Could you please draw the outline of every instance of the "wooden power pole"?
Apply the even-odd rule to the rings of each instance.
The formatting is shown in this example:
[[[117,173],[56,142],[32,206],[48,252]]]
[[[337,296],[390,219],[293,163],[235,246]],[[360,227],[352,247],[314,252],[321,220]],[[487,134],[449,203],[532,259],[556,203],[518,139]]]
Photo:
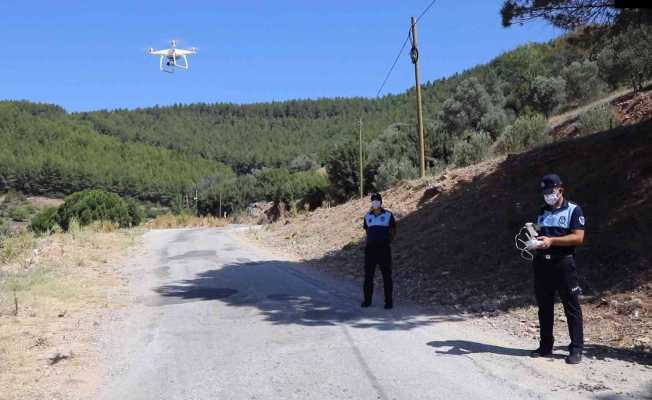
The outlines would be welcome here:
[[[415,82],[417,110],[417,128],[419,136],[419,148],[420,170],[420,176],[421,178],[425,177],[425,151],[424,138],[423,115],[422,108],[421,91],[419,79],[419,66],[418,62],[419,56],[417,45],[416,18],[412,16],[411,21],[411,28],[412,42],[411,57],[415,70]]]
[[[222,191],[220,188],[219,195],[219,212],[218,216],[219,218],[223,218],[222,213]]]
[[[363,165],[363,152],[362,129],[362,124],[363,126],[362,117],[359,120],[359,184],[360,198],[362,199],[364,196],[364,186]]]

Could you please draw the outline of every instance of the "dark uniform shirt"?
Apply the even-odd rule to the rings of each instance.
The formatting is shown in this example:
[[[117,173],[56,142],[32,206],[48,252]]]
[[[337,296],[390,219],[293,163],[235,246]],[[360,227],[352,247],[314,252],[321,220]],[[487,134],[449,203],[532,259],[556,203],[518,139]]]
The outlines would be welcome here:
[[[565,200],[559,209],[554,209],[549,206],[542,207],[541,211],[538,217],[537,222],[539,228],[539,232],[542,236],[553,237],[558,237],[568,235],[574,230],[585,230],[585,218],[582,210],[578,204]],[[553,246],[548,249],[540,250],[539,254],[549,255],[552,257],[561,257],[575,254],[575,246]]]
[[[395,227],[396,222],[392,213],[388,210],[381,208],[380,213],[377,215],[370,211],[365,215],[363,227],[367,233],[367,245],[389,245],[391,237],[391,232]]]

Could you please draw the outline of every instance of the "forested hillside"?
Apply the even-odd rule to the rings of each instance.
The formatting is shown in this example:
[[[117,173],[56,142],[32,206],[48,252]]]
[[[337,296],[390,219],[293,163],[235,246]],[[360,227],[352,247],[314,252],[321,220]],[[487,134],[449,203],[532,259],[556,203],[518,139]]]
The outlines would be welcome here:
[[[289,166],[290,162],[298,156],[303,155],[316,162],[322,162],[331,145],[356,136],[358,131],[358,120],[362,115],[368,132],[377,132],[405,115],[406,96],[389,96],[385,99],[378,101],[359,98],[346,99],[295,100],[282,102],[245,105],[227,104],[194,104],[131,110],[101,111],[74,115],[81,121],[89,121],[98,132],[128,141],[144,142],[152,145],[165,147],[224,162],[240,173],[248,173],[257,168]]]
[[[138,143],[122,142],[114,138],[98,134],[90,125],[72,118],[60,107],[22,102],[0,102],[0,188],[11,188],[34,194],[62,195],[94,187],[102,187],[121,194],[153,201],[169,201],[174,194],[187,192],[204,177],[216,173],[229,174],[231,169],[218,162]]]
[[[140,198],[162,201],[198,188],[202,212],[215,212],[221,203],[225,210],[239,209],[254,201],[266,200],[317,205],[324,199],[343,201],[357,193],[360,178],[365,181],[367,191],[385,189],[399,180],[417,176],[414,89],[404,93],[375,99],[351,98],[300,100],[246,105],[226,104],[196,104],[129,110],[111,110],[68,114],[58,107],[18,102],[3,103],[0,109],[0,134],[4,143],[0,151],[0,184],[29,192],[68,193],[95,185]],[[423,87],[428,165],[431,174],[451,165],[470,165],[496,154],[519,152],[551,140],[547,117],[588,103],[616,89],[627,86],[639,91],[652,75],[652,28],[638,25],[615,32],[599,28],[582,28],[548,43],[524,45],[497,57],[493,61],[447,78],[425,83]],[[594,129],[614,124],[609,108],[591,110],[587,123]],[[358,120],[362,117],[364,138],[364,177],[359,177]],[[435,75],[435,71],[424,71],[423,76]]]

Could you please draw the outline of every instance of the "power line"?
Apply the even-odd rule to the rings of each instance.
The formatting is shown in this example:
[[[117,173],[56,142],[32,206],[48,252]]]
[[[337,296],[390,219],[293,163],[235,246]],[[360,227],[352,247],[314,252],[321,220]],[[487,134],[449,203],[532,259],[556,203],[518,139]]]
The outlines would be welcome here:
[[[416,22],[420,22],[419,21],[431,8],[436,2],[438,0],[433,0],[424,10],[419,16],[418,18],[417,16]]]
[[[378,97],[382,91],[393,71],[405,48],[411,37],[411,30],[408,30],[408,33],[399,51],[399,52],[390,68],[387,73],[380,87],[377,92],[376,97]],[[433,0],[423,11],[416,20],[417,23],[423,16],[425,16],[436,2],[438,0]]]
[[[380,94],[391,74],[403,52],[410,38],[410,31],[408,31],[408,34],[405,39],[398,54],[395,59],[386,76],[383,82],[377,92],[376,96],[377,98]]]

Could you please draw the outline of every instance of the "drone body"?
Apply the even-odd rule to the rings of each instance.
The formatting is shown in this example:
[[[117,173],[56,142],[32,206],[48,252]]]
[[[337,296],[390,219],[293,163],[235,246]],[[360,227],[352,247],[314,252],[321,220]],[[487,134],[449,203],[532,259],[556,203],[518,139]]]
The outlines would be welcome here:
[[[172,73],[174,72],[176,68],[189,69],[188,56],[197,54],[197,50],[194,46],[189,49],[179,49],[176,45],[176,40],[172,40],[169,49],[156,50],[149,48],[146,54],[160,57],[160,70],[165,72]],[[178,62],[183,59],[183,64]]]

